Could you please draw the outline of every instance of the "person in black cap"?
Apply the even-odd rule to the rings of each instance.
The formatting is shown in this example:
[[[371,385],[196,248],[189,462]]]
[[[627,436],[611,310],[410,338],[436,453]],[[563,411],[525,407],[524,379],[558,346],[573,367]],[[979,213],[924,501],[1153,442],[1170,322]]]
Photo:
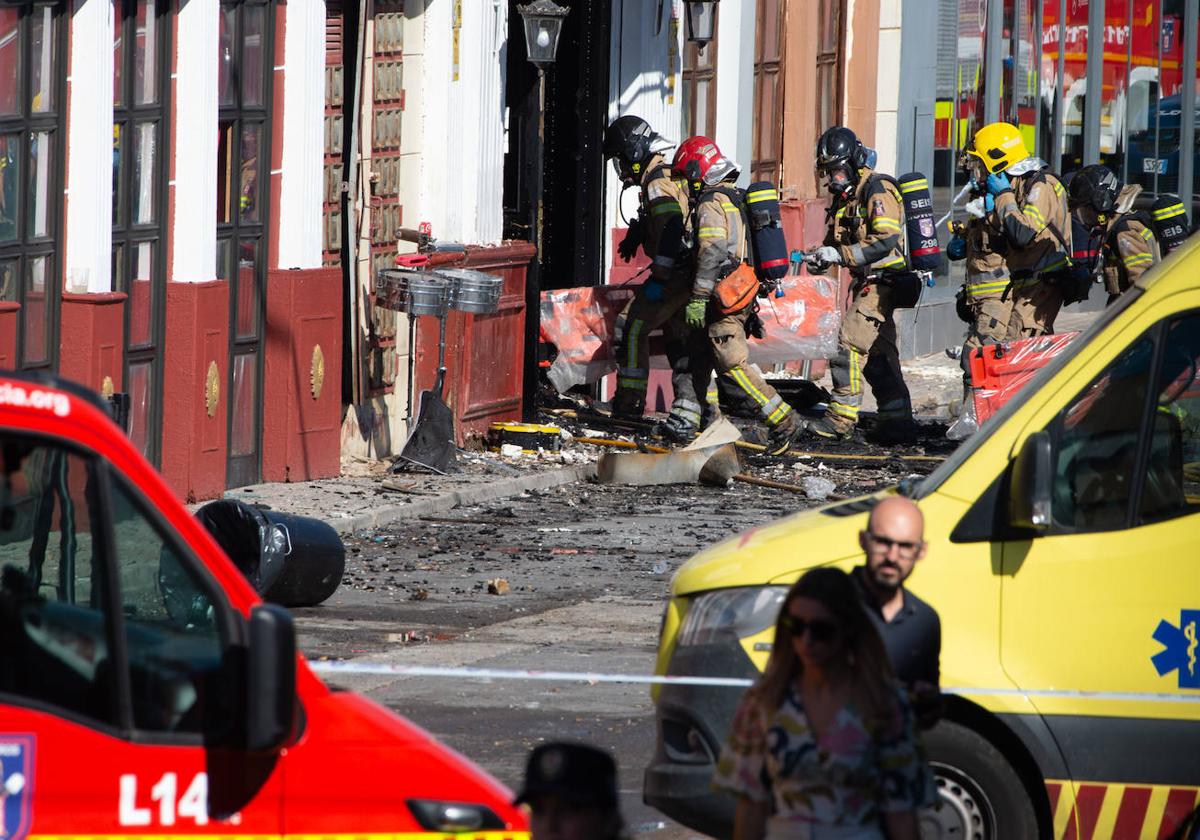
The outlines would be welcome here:
[[[603,750],[581,743],[553,742],[537,746],[528,757],[523,787],[513,804],[527,804],[531,811],[531,840],[617,840],[623,836],[623,821],[620,814],[617,796],[616,765],[612,757]]]

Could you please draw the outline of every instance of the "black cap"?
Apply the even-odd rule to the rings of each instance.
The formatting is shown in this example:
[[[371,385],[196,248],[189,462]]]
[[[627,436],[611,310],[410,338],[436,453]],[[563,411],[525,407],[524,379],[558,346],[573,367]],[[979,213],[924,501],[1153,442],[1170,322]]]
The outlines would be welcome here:
[[[528,757],[523,788],[513,804],[527,803],[541,796],[552,796],[577,805],[617,808],[616,763],[606,751],[585,744],[565,742],[553,742],[537,746]]]

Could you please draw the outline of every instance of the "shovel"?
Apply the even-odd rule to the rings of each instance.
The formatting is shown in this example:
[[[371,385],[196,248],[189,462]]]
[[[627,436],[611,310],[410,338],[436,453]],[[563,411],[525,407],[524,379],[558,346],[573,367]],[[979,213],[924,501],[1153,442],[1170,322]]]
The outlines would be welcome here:
[[[453,412],[444,400],[443,393],[446,370],[444,363],[446,324],[446,312],[439,316],[438,370],[433,389],[421,392],[417,421],[402,451],[389,470],[394,473],[403,471],[410,465],[425,468],[442,475],[456,470]]]

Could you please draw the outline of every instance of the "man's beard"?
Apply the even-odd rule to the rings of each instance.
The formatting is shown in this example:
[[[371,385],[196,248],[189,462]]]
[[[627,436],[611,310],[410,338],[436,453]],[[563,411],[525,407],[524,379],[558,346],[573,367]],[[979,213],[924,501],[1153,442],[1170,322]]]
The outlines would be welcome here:
[[[902,569],[898,566],[886,561],[873,568],[867,567],[867,573],[872,585],[891,594],[902,587],[905,575]],[[878,572],[885,569],[895,570],[896,575],[895,579],[881,579]]]

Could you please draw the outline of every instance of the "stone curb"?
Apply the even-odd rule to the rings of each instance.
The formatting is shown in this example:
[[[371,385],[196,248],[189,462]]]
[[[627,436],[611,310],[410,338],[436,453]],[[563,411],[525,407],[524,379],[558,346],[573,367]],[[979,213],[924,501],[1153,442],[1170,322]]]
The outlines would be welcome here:
[[[387,505],[352,517],[340,518],[319,517],[340,534],[349,534],[357,531],[374,530],[394,522],[442,513],[461,506],[469,506],[511,497],[527,491],[542,490],[593,478],[596,474],[596,465],[592,463],[579,466],[487,482],[401,505]]]

